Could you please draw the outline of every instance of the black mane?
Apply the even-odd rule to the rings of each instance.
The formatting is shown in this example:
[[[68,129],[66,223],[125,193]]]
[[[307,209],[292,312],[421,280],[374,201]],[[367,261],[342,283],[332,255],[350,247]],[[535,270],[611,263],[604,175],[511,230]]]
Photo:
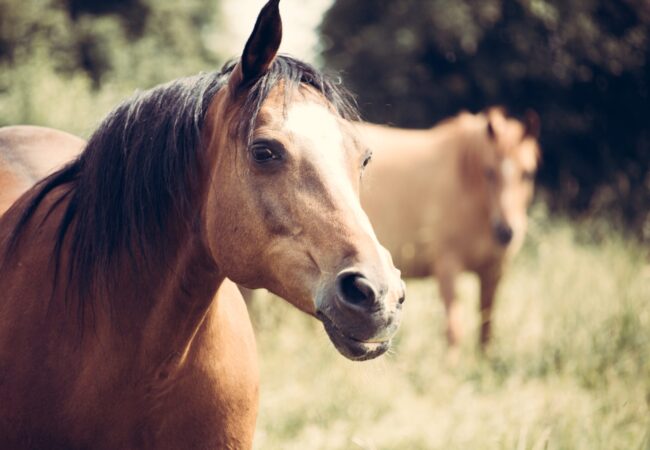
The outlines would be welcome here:
[[[214,96],[224,85],[235,64],[230,61],[221,71],[184,78],[136,94],[113,110],[92,135],[84,151],[75,161],[40,182],[11,234],[5,260],[9,259],[19,244],[25,228],[45,197],[58,186],[69,186],[64,196],[51,207],[56,208],[64,198],[69,198],[54,245],[55,283],[64,239],[72,232],[68,281],[75,279],[79,287],[77,294],[81,300],[109,288],[116,265],[127,263],[133,264],[133,273],[148,270],[149,262],[164,256],[166,249],[179,243],[169,242],[170,227],[182,224],[188,229],[195,226],[200,207],[197,203],[202,196],[202,181],[201,153],[206,150],[201,140],[201,131],[207,110]],[[301,85],[308,85],[320,92],[345,119],[356,119],[356,110],[347,93],[338,84],[309,65],[287,56],[278,56],[267,73],[248,88],[241,112],[239,137],[248,141],[262,103],[277,82],[284,82],[287,96]]]

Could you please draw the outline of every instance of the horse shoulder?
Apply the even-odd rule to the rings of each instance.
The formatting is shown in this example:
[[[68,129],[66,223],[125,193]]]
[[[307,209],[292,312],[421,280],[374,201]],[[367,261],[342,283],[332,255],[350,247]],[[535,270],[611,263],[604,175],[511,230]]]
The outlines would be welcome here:
[[[432,157],[431,163],[427,166],[430,171],[430,185],[425,207],[429,209],[428,227],[431,244],[426,256],[434,267],[443,259],[455,260],[459,271],[465,270],[472,266],[479,253],[485,253],[485,244],[491,244],[491,236],[486,225],[486,198],[479,185],[466,178],[463,170],[471,135],[476,125],[473,116],[463,115],[444,122],[433,128],[431,137]]]
[[[216,448],[251,448],[258,408],[259,386],[259,373],[255,340],[245,303],[236,285],[227,279],[220,286],[203,322],[200,327],[189,351],[186,371],[166,400],[170,406],[161,411],[174,426],[160,432],[157,438],[157,448],[193,448],[190,442],[196,442],[197,448],[210,443]]]
[[[126,393],[115,392],[115,408],[110,408],[104,420],[112,423],[112,441],[107,448],[154,448],[162,450],[184,448],[251,448],[258,408],[259,374],[254,336],[244,301],[235,284],[226,279],[221,285],[187,349],[187,353],[170,355],[169,364],[152,366],[138,372],[147,374],[141,383],[127,383],[130,387]],[[92,442],[98,446],[105,443]]]

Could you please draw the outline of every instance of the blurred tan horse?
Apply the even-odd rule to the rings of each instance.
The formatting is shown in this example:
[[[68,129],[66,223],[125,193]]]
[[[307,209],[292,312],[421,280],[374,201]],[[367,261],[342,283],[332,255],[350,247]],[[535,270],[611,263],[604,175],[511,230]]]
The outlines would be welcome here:
[[[346,357],[360,361],[385,353],[398,326],[404,294],[402,282],[385,249],[380,246],[359,202],[359,179],[368,157],[349,122],[354,116],[337,85],[303,62],[276,53],[282,36],[277,0],[270,0],[262,10],[240,60],[220,72],[181,79],[139,94],[117,107],[97,129],[78,158],[25,192],[0,218],[0,449],[132,449],[242,449],[251,448],[257,410],[258,375],[254,337],[245,306],[232,280],[253,288],[266,288],[320,319],[333,344]],[[34,142],[17,137],[24,129],[15,129],[4,138],[33,152],[77,152],[82,142],[48,130],[32,129]],[[30,178],[12,163],[14,180]],[[52,147],[46,150],[41,139],[51,139]]]
[[[65,132],[36,126],[13,126],[0,128],[0,216],[13,204],[16,199],[30,188],[39,180],[59,169],[78,155],[86,144],[84,140]]]
[[[490,326],[495,293],[506,262],[521,246],[527,228],[527,209],[533,194],[533,183],[540,152],[537,140],[540,120],[531,112],[524,123],[506,116],[501,108],[492,108],[481,114],[462,113],[430,129],[408,130],[370,124],[358,124],[367,145],[373,150],[373,159],[362,194],[362,203],[380,239],[392,254],[397,267],[408,277],[436,276],[446,309],[447,337],[450,345],[456,346],[462,333],[454,285],[457,275],[464,271],[476,272],[480,281],[480,303],[481,319],[480,342],[483,348],[490,340]]]

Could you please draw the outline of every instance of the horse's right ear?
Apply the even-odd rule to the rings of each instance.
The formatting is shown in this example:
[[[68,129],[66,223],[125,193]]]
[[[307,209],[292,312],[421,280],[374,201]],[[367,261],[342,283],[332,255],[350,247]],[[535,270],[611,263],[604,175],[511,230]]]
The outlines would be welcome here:
[[[495,132],[494,127],[491,120],[489,116],[487,118],[487,133],[490,139],[495,139],[496,135]]]
[[[255,26],[246,44],[240,60],[233,70],[228,83],[231,92],[236,93],[240,88],[249,86],[266,73],[277,53],[282,39],[282,24],[279,9],[279,0],[269,0],[259,13]]]

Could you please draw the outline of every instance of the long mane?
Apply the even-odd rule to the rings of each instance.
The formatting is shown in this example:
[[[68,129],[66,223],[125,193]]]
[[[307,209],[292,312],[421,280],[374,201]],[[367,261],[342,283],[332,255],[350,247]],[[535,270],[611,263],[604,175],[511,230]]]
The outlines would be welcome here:
[[[4,259],[6,263],[18,247],[27,225],[45,197],[57,187],[66,186],[65,193],[51,208],[60,207],[64,199],[68,198],[53,249],[56,285],[59,275],[59,266],[66,236],[70,235],[69,264],[67,275],[68,284],[77,283],[76,293],[67,289],[66,298],[75,295],[82,301],[110,288],[117,265],[132,264],[134,273],[148,270],[151,262],[165,256],[166,249],[177,244],[169,241],[171,228],[180,226],[188,230],[195,226],[201,209],[203,171],[201,154],[207,151],[205,143],[201,142],[201,132],[207,111],[214,96],[224,85],[235,64],[231,61],[220,71],[180,79],[134,95],[111,112],[92,135],[84,151],[75,161],[40,182],[32,194],[11,234]],[[356,110],[350,96],[340,85],[309,65],[281,54],[274,61],[267,73],[248,89],[238,112],[238,136],[247,143],[262,104],[274,86],[283,81],[286,96],[305,84],[320,92],[345,119],[356,118]]]

